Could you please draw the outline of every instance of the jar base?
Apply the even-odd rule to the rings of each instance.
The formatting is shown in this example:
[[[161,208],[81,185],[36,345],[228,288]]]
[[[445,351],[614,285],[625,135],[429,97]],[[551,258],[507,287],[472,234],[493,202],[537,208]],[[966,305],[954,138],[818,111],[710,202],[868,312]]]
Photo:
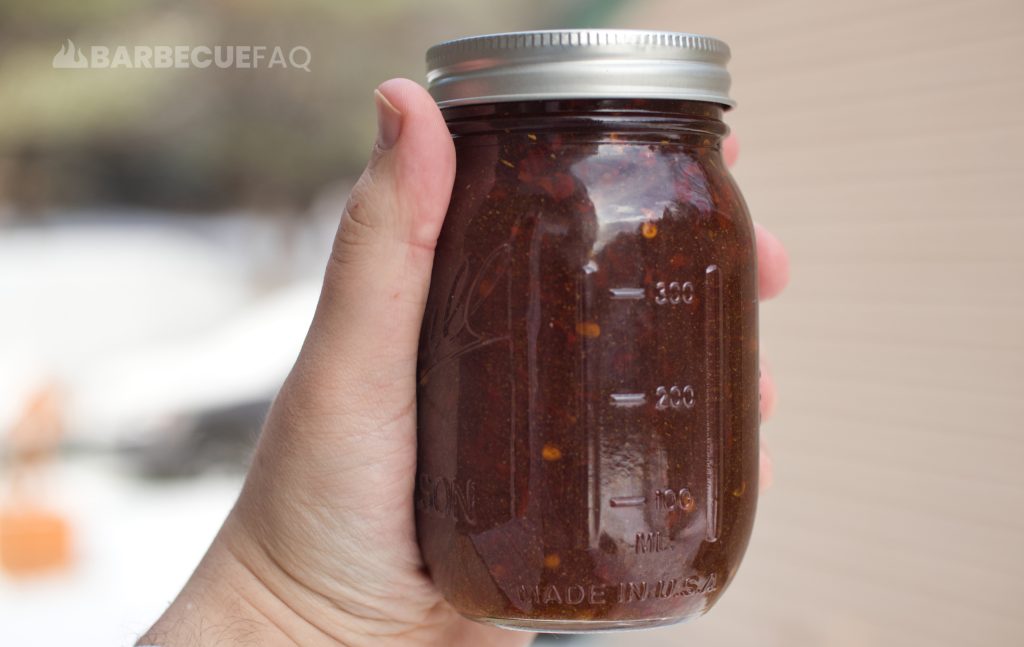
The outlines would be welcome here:
[[[648,618],[644,619],[598,620],[552,619],[518,618],[498,618],[474,616],[462,614],[471,620],[512,630],[548,633],[592,633],[637,630],[660,627],[685,622],[698,616],[699,614],[680,617]]]

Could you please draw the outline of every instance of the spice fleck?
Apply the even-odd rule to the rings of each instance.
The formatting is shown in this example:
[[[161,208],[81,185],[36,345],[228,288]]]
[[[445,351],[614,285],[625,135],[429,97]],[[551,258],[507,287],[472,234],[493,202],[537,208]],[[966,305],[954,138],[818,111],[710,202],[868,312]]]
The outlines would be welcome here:
[[[576,332],[581,335],[588,338],[595,338],[599,337],[601,333],[601,329],[598,323],[590,321],[585,321],[576,323]]]
[[[542,456],[545,461],[555,461],[561,459],[562,455],[561,450],[557,446],[550,444],[545,444],[542,450]]]

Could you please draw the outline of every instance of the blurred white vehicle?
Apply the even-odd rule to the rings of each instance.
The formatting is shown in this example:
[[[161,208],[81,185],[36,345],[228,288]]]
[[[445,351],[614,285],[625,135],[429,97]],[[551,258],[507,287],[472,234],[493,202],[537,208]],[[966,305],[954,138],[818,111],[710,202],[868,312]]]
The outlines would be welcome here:
[[[325,253],[331,237],[294,235],[295,224],[251,217],[193,219],[132,214],[118,217],[91,218],[80,215],[62,221],[0,229],[0,435],[16,419],[25,400],[41,383],[57,381],[65,392],[68,441],[93,446],[138,445],[179,418],[270,399],[294,361],[315,306],[319,288],[319,275],[298,277],[278,272],[291,282],[270,290],[260,272],[286,256],[314,257]],[[306,251],[285,248],[305,240]]]

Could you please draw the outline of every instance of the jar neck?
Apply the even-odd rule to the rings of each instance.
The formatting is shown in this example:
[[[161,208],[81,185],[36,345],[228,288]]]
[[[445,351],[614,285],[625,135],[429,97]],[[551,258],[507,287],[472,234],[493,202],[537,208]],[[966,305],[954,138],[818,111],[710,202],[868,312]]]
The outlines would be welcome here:
[[[567,132],[600,134],[614,139],[621,137],[632,139],[680,142],[716,146],[729,131],[723,120],[723,106],[708,102],[650,99],[565,99],[503,102],[450,107],[443,110],[443,115],[454,138],[484,134],[531,134],[555,132]]]

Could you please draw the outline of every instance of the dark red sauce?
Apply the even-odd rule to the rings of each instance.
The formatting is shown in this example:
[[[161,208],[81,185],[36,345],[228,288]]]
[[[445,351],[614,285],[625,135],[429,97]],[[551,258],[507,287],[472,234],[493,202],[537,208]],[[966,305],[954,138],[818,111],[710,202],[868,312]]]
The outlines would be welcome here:
[[[735,573],[750,536],[757,495],[758,437],[758,363],[755,245],[750,217],[721,157],[721,107],[711,103],[658,100],[564,100],[516,102],[449,108],[444,111],[457,149],[457,174],[450,208],[440,237],[421,337],[419,376],[419,468],[415,494],[420,547],[433,580],[456,609],[468,617],[512,627],[557,631],[625,628],[671,623],[701,614],[713,604]]]

